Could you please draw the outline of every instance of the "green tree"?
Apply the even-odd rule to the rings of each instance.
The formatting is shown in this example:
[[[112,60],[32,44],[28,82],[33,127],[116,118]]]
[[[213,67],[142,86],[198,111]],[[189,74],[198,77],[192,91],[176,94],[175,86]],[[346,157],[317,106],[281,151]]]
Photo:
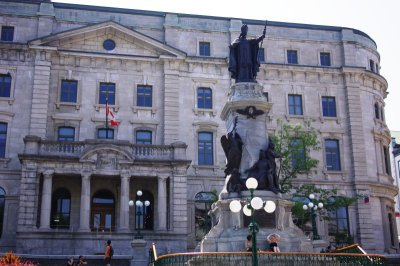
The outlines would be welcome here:
[[[278,176],[280,181],[280,187],[283,192],[288,192],[292,187],[292,181],[300,174],[308,174],[318,165],[319,161],[311,157],[310,152],[312,151],[320,149],[320,143],[317,137],[316,130],[311,125],[311,121],[304,121],[303,125],[299,124],[294,125],[290,124],[284,124],[279,119],[278,124],[280,128],[276,135],[271,137],[273,142],[275,143],[275,150],[281,157],[279,160]]]

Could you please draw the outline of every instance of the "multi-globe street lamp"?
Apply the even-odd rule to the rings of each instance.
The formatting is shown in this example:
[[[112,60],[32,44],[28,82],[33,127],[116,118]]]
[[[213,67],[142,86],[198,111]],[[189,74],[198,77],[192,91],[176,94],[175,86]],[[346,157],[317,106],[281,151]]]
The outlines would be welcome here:
[[[150,201],[147,200],[143,202],[141,199],[141,197],[143,194],[144,193],[140,190],[139,189],[136,193],[137,197],[136,203],[132,200],[129,201],[129,206],[131,207],[135,205],[136,207],[136,214],[137,230],[137,234],[135,237],[135,239],[141,239],[144,237],[140,234],[141,222],[141,216],[145,217],[144,216],[144,206],[146,207],[150,206]]]
[[[317,202],[319,201],[315,199],[315,195],[314,194],[310,194],[308,197],[309,202],[308,203],[303,205],[303,210],[308,211],[306,210],[310,210],[311,214],[312,225],[313,235],[312,239],[315,240],[319,240],[321,239],[318,233],[317,227],[316,224],[316,219],[317,211],[318,209],[322,209],[324,205],[323,204],[322,202]]]
[[[276,205],[274,201],[264,201],[259,197],[254,197],[254,190],[258,187],[258,182],[255,178],[251,177],[246,180],[246,186],[250,192],[250,199],[245,201],[234,200],[230,202],[229,207],[232,212],[237,213],[242,209],[243,213],[247,216],[251,216],[251,222],[249,225],[249,230],[252,236],[252,266],[258,266],[257,247],[256,238],[256,234],[259,230],[258,224],[256,223],[255,216],[255,211],[263,208],[267,213],[271,213],[275,211]],[[242,201],[244,204],[243,209],[242,206]]]

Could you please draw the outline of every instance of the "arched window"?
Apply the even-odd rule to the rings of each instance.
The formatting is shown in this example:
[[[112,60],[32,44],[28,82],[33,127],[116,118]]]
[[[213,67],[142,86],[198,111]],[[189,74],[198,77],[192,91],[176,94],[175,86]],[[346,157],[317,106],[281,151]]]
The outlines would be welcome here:
[[[108,190],[100,190],[94,194],[92,199],[91,214],[91,224],[92,230],[97,231],[113,231],[115,227],[115,201],[113,193]]]
[[[51,215],[51,220],[50,222],[51,228],[69,228],[70,226],[70,219],[71,199],[71,195],[69,191],[64,188],[60,188],[53,192],[52,200]]]
[[[208,213],[211,208],[212,203],[217,202],[217,196],[212,192],[198,192],[195,197],[195,238],[197,242],[201,241],[204,237],[210,230],[212,226],[211,219]]]
[[[5,196],[6,194],[4,189],[0,187],[0,237],[1,239],[3,226],[4,216],[5,200]]]
[[[135,201],[139,200],[143,202],[147,201],[151,202],[149,206],[142,205],[141,207],[135,206],[135,227],[136,231],[139,228],[145,230],[153,230],[154,226],[154,198],[151,192],[146,191],[142,191],[142,196],[136,196]]]

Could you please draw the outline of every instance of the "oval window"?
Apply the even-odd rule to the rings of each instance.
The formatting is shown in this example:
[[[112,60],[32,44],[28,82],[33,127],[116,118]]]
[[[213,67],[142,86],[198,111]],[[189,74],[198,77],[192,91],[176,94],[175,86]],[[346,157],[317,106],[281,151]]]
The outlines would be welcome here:
[[[108,51],[114,50],[114,49],[116,45],[114,41],[110,39],[108,39],[104,41],[103,44],[103,48]]]

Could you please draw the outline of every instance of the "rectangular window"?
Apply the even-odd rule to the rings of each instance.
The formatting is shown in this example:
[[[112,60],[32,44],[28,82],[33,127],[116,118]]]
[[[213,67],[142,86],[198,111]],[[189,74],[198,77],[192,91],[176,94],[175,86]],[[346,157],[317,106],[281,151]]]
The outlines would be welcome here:
[[[14,41],[13,40],[14,34],[14,27],[10,26],[2,26],[1,29],[1,41],[10,42]]]
[[[325,142],[326,165],[326,167],[327,171],[339,171],[341,170],[340,157],[339,142],[338,140],[330,139],[326,139]]]
[[[326,117],[336,117],[336,108],[335,97],[325,96],[323,96],[322,99],[322,104],[323,116]]]
[[[289,112],[290,115],[303,115],[302,104],[302,96],[300,95],[289,94],[288,96]]]
[[[201,165],[213,165],[213,133],[209,132],[201,132],[199,133],[198,134],[198,164]]]
[[[198,108],[208,109],[212,109],[212,90],[209,88],[204,88],[202,87],[197,89],[197,98]]]
[[[59,127],[58,132],[58,141],[74,141],[75,133],[75,128],[71,127]]]
[[[375,72],[375,66],[374,68],[375,64],[373,60],[369,60],[370,68],[371,71],[374,72]]]
[[[265,96],[268,102],[269,100],[269,96],[268,92],[263,92],[264,98]]]
[[[8,98],[10,97],[11,87],[11,80],[12,82],[11,75],[9,74],[0,74],[0,97],[4,97]]]
[[[61,85],[60,102],[64,102],[75,103],[77,102],[77,81],[75,80],[62,80]]]
[[[389,151],[388,147],[383,147],[383,151],[385,167],[385,172],[387,175],[391,175],[391,171],[390,166],[391,168],[390,161]]]
[[[298,64],[298,61],[297,50],[287,50],[287,63],[290,64]]]
[[[264,63],[265,61],[265,53],[264,48],[260,48],[258,54],[258,59],[260,63]]]
[[[115,105],[115,83],[106,83],[102,82],[100,83],[99,96],[99,104],[106,104],[107,100],[109,105]]]
[[[320,60],[321,66],[331,66],[331,62],[330,53],[325,52],[321,52],[320,55]]]
[[[7,134],[7,123],[0,123],[0,158],[5,158]]]
[[[347,207],[338,207],[337,209],[333,209],[329,211],[328,212],[329,217],[328,228],[329,235],[344,234],[349,234],[349,226],[348,211]]]
[[[303,166],[304,162],[306,158],[305,149],[302,140],[300,139],[294,138],[296,139],[292,139],[291,144],[292,151],[291,156],[292,156],[291,161],[292,165],[292,169],[304,169]]]
[[[100,139],[114,139],[114,129],[104,128],[100,128],[99,130],[98,128],[97,134],[97,138]]]
[[[208,42],[199,42],[199,55],[202,56],[210,56],[210,43]]]
[[[137,131],[136,132],[136,144],[152,144],[152,133],[151,131],[139,130]]]
[[[137,106],[146,107],[152,107],[152,86],[142,85],[138,85],[137,88]]]

